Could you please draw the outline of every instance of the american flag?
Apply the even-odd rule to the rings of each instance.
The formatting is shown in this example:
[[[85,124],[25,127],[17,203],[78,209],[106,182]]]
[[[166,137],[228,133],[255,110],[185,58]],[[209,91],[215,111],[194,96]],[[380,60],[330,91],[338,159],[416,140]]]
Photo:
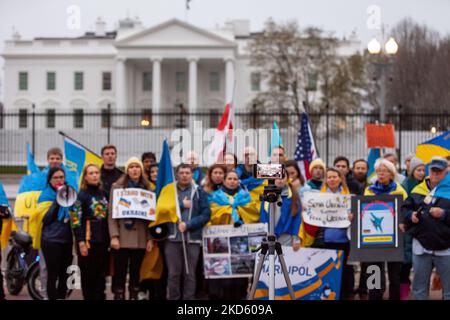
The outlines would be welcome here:
[[[312,177],[309,172],[309,165],[311,161],[317,158],[318,154],[314,141],[307,113],[306,112],[302,114],[301,126],[298,132],[297,143],[295,153],[295,160],[297,161],[303,176],[308,180]]]

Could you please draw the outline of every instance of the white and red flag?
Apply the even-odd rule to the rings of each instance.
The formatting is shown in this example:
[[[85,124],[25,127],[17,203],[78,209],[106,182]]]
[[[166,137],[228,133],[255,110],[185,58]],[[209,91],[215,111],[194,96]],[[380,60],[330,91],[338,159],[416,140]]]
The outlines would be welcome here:
[[[223,157],[227,150],[227,146],[232,146],[232,134],[234,118],[234,110],[233,103],[231,102],[226,105],[220,121],[217,128],[207,154],[207,165],[208,167],[216,163],[220,163],[223,161]]]

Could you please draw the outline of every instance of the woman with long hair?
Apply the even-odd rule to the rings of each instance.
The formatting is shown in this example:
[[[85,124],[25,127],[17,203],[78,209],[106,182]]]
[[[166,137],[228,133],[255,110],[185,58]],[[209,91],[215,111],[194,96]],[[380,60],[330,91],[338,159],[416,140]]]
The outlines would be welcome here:
[[[107,195],[102,186],[100,174],[100,168],[95,164],[88,164],[82,171],[80,190],[75,203],[69,210],[72,221],[72,225],[74,232],[77,245],[78,263],[81,273],[81,283],[83,296],[85,300],[105,300],[105,279],[107,275],[109,263],[108,203]]]
[[[205,181],[205,184],[203,188],[205,192],[209,194],[219,189],[222,185],[224,180],[226,169],[224,165],[220,164],[214,164],[210,167],[209,167]]]

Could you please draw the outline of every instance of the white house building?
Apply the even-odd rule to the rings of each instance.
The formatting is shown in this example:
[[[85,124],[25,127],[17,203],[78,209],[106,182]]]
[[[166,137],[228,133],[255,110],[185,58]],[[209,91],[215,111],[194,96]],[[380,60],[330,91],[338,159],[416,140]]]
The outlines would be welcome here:
[[[174,122],[160,123],[171,119],[170,114],[180,107],[189,112],[214,110],[220,115],[226,103],[232,99],[237,110],[247,108],[257,92],[262,89],[261,77],[258,72],[250,67],[246,45],[257,34],[250,32],[250,23],[246,20],[235,20],[228,22],[222,28],[206,29],[175,19],[147,28],[137,19],[128,18],[120,21],[118,29],[107,33],[105,22],[99,18],[96,22],[95,32],[88,32],[77,38],[53,38],[39,37],[32,40],[21,39],[17,34],[7,41],[1,55],[4,59],[4,111],[18,113],[17,121],[4,120],[3,129],[30,129],[29,116],[34,104],[36,112],[45,115],[36,119],[35,129],[51,129],[47,135],[54,135],[54,128],[62,128],[83,134],[86,128],[104,126],[107,107],[116,112],[133,112],[141,115],[146,122],[132,118],[117,118],[112,122],[115,127],[134,127],[142,124],[156,128],[160,127],[173,128]],[[361,48],[360,42],[353,38],[341,41],[340,54],[348,56]],[[55,113],[72,112],[73,120],[58,120],[55,124]],[[92,112],[102,114],[102,119],[83,116]],[[153,113],[170,112],[168,117],[152,117]],[[206,127],[215,125],[207,122]]]

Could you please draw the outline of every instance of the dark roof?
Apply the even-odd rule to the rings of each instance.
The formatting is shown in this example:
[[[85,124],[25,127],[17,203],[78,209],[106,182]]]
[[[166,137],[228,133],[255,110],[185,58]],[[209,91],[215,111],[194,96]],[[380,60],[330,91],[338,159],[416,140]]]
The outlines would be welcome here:
[[[112,31],[110,32],[106,32],[106,36],[97,36],[96,37],[95,32],[86,32],[83,36],[77,37],[39,37],[34,39],[37,40],[69,40],[98,39],[115,39],[117,33],[116,31]]]

